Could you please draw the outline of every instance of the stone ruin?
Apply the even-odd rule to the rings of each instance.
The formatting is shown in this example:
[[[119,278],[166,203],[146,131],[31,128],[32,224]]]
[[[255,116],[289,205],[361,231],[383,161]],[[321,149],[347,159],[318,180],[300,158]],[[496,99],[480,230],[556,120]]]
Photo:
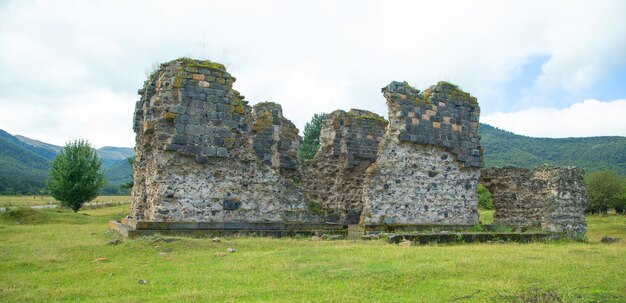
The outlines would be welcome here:
[[[292,122],[282,116],[282,107],[278,104],[271,102],[263,102],[253,105],[251,128],[253,137],[253,149],[258,158],[266,165],[271,167],[285,177],[301,176],[297,152],[300,142],[299,131]]]
[[[293,159],[293,151],[298,145],[297,129],[285,121],[279,106],[257,106],[255,112],[238,92],[232,88],[235,78],[230,75],[221,64],[187,59],[181,59],[164,64],[153,74],[140,91],[141,99],[136,106],[134,128],[136,135],[135,159],[133,167],[134,186],[130,217],[137,221],[212,222],[322,222],[322,218],[309,210],[308,201],[303,191],[282,175],[298,169]]]
[[[284,117],[280,104],[264,102],[251,106],[232,86],[235,80],[220,63],[189,59],[179,59],[163,64],[145,83],[136,106],[134,128],[136,136],[131,213],[116,229],[152,231],[254,231],[263,234],[327,230],[344,230],[357,225],[361,231],[389,230],[390,226],[398,227],[435,226],[472,226],[478,223],[477,189],[483,164],[478,130],[480,110],[476,99],[453,84],[441,82],[421,92],[404,82],[392,82],[382,89],[388,107],[389,121],[374,113],[363,110],[335,111],[323,119],[320,137],[320,149],[309,163],[301,165],[296,153],[301,140],[294,124]],[[584,208],[586,198],[579,170],[557,169],[553,171],[486,170],[482,181],[494,192],[496,222],[515,226],[532,225],[556,232],[584,232]]]
[[[568,237],[580,238],[586,234],[586,223],[584,213],[587,206],[587,194],[583,179],[584,173],[581,169],[570,167],[543,167],[532,170],[528,169],[511,167],[489,168],[482,171],[481,183],[492,192],[495,210],[493,223],[512,226],[538,227],[551,232],[566,233]]]
[[[328,219],[348,224],[358,224],[363,210],[363,184],[366,171],[378,157],[378,146],[384,135],[385,129],[388,123],[383,117],[368,111],[352,109],[348,112],[340,110],[334,111],[324,119],[320,133],[320,148],[312,161],[308,164],[300,185],[307,192],[310,199],[327,210]]]
[[[478,223],[478,209],[476,191],[483,162],[478,133],[478,119],[480,111],[477,100],[450,83],[442,82],[422,92],[409,86],[406,82],[393,82],[382,89],[387,102],[390,122],[379,148],[380,152],[377,161],[368,169],[363,188],[363,197],[365,206],[362,216],[362,222],[366,225],[413,224],[438,224],[473,225]]]

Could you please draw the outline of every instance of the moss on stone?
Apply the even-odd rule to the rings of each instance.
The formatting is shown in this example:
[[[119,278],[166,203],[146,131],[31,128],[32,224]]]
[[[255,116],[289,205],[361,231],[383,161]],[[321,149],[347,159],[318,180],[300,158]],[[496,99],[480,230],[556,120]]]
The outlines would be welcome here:
[[[217,70],[224,72],[226,71],[226,68],[221,64],[216,62],[212,62],[209,60],[199,60],[186,57],[182,57],[177,59],[177,61],[179,61],[187,68],[192,68],[190,69],[197,68],[205,68]]]
[[[235,112],[242,115],[244,114],[244,109],[243,105],[237,105],[235,108]]]
[[[423,99],[424,104],[429,105],[433,103],[430,101],[430,97],[432,94],[432,90],[427,90],[423,92]]]
[[[388,123],[388,121],[382,117],[378,116],[357,116],[357,119],[361,120],[365,119],[374,121],[382,123]]]
[[[265,102],[260,102],[258,103],[253,106],[255,110],[259,110],[268,108],[271,109],[282,109],[281,105],[277,103],[269,101],[263,101]]]
[[[257,120],[252,126],[252,131],[257,132],[268,129],[271,127],[273,120],[272,114],[268,112],[262,113],[264,114],[259,115]]]
[[[438,86],[451,88],[456,89],[458,89],[458,86],[450,82],[444,81],[439,81],[437,84]]]
[[[324,214],[325,212],[325,210],[321,203],[320,203],[316,201],[310,201],[309,206],[310,211],[315,214]]]
[[[163,115],[162,115],[164,119],[172,121],[170,120],[173,120],[176,116],[176,114],[175,113],[167,112],[163,112]]]
[[[224,144],[227,148],[231,148],[235,145],[236,141],[236,139],[234,138],[224,138]]]
[[[173,86],[175,88],[181,88],[182,86],[182,80],[183,82],[182,78],[178,77],[176,77],[174,81]]]

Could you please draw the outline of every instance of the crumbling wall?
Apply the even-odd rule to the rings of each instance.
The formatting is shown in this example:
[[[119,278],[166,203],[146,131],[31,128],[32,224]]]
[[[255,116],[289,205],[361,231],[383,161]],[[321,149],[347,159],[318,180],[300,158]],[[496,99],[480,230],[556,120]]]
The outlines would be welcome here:
[[[476,190],[482,164],[482,152],[477,131],[480,109],[475,98],[446,82],[441,82],[421,93],[404,82],[392,82],[382,90],[387,101],[389,116],[389,125],[380,146],[377,160],[368,170],[364,181],[363,194],[364,208],[361,219],[362,223],[366,225],[399,224],[477,224],[478,220]]]
[[[329,221],[351,224],[359,222],[366,226],[414,224],[441,224],[470,225],[478,223],[476,190],[482,165],[482,153],[477,132],[480,109],[476,99],[452,84],[441,82],[422,92],[404,83],[392,82],[383,89],[389,112],[389,122],[375,114],[364,110],[334,111],[324,120],[320,136],[321,147],[314,159],[304,167],[300,167],[297,156],[300,139],[297,128],[283,116],[280,105],[269,102],[259,103],[252,108],[232,86],[235,80],[220,63],[188,59],[178,59],[162,65],[145,83],[136,106],[134,122],[136,137],[133,196],[130,217],[138,221],[319,223]],[[496,208],[495,223],[519,226],[540,226],[545,230],[579,237],[586,232],[584,213],[587,203],[582,171],[574,168],[544,168],[533,170],[505,168],[485,170],[482,181],[493,193]]]
[[[363,207],[362,194],[362,188],[365,171],[377,158],[378,144],[382,139],[387,122],[383,117],[368,111],[353,109],[348,112],[341,110],[334,111],[323,120],[320,135],[320,149],[312,161],[307,165],[300,185],[305,189],[310,199],[316,202],[329,213],[329,220],[350,224],[358,224]]]
[[[302,191],[258,159],[252,147],[252,139],[249,127],[251,108],[240,94],[231,88],[235,78],[227,73],[223,65],[217,63],[187,59],[179,59],[164,64],[147,80],[140,91],[141,99],[136,105],[134,127],[136,134],[135,158],[133,170],[134,184],[130,217],[137,220],[154,221],[251,222],[320,222],[321,218],[311,211],[306,198]]]
[[[300,173],[300,169],[297,152],[302,138],[298,135],[299,131],[292,122],[283,116],[282,108],[279,104],[271,102],[262,102],[254,105],[250,123],[253,136],[253,147],[256,154],[263,163],[271,167],[280,173],[284,177],[299,177]]]
[[[581,169],[570,167],[544,167],[531,170],[511,167],[491,168],[483,170],[481,181],[492,193],[495,208],[494,223],[517,226],[535,226],[551,232],[565,232],[568,237],[583,237],[587,229],[584,213],[587,206],[587,194],[583,179],[584,173]]]

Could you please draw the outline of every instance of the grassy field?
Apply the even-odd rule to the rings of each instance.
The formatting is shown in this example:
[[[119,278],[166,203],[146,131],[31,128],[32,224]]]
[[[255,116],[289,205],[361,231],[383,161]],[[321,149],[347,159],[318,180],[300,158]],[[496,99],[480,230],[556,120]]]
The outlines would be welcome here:
[[[45,205],[57,204],[60,203],[50,196],[14,196],[0,195],[0,207],[18,207],[22,206]],[[131,203],[131,196],[99,196],[90,203],[101,203],[105,202],[114,203]]]
[[[562,241],[526,244],[511,243],[465,244],[403,247],[379,241],[311,241],[307,239],[228,238],[216,244],[207,239],[168,238],[152,237],[110,245],[106,243],[117,236],[105,230],[108,219],[124,217],[128,205],[73,213],[68,210],[46,210],[17,215],[13,213],[4,214],[0,224],[0,302],[86,301],[91,302],[326,302],[626,302],[626,216],[589,217],[588,243]],[[598,243],[604,235],[620,238],[618,242],[610,244]],[[236,248],[236,253],[225,253],[227,248]]]

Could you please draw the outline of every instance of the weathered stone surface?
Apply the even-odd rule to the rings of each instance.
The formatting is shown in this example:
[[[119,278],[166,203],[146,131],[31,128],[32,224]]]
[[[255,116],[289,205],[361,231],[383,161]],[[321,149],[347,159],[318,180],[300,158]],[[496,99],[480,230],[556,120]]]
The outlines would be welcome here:
[[[456,160],[461,163],[463,167],[483,167],[482,152],[477,131],[479,124],[480,109],[476,98],[461,90],[455,85],[442,81],[422,92],[410,86],[405,82],[399,82],[393,81],[382,90],[387,100],[390,123],[395,127],[396,134],[401,142],[407,142],[440,146],[444,147],[456,156]]]
[[[329,214],[329,220],[348,224],[355,224],[359,222],[363,206],[362,195],[364,174],[366,169],[376,160],[378,151],[378,144],[382,139],[387,123],[385,119],[374,113],[362,110],[353,109],[348,112],[337,110],[327,116],[322,123],[320,135],[320,149],[312,161],[305,167],[303,176],[300,184],[306,191],[310,199],[319,203]]]
[[[300,176],[300,167],[297,154],[297,151],[302,138],[298,135],[299,131],[292,122],[284,117],[282,112],[282,108],[279,104],[271,102],[262,102],[254,105],[250,123],[253,136],[253,147],[259,159],[266,165],[270,166],[285,177]]]
[[[405,83],[393,82],[382,90],[387,100],[390,122],[380,146],[377,161],[367,169],[363,189],[363,200],[365,205],[361,218],[361,223],[367,225],[400,224],[477,224],[478,218],[476,190],[482,164],[482,156],[477,129],[472,123],[478,123],[479,108],[475,98],[459,90],[456,86],[441,82],[422,93]]]
[[[446,82],[440,82],[421,93],[404,82],[392,82],[383,89],[389,112],[389,122],[374,113],[362,110],[334,111],[323,122],[320,138],[321,147],[314,159],[301,168],[296,154],[300,141],[297,128],[283,116],[280,105],[269,102],[258,103],[252,108],[232,86],[235,80],[220,64],[189,59],[179,59],[161,65],[140,90],[141,100],[136,104],[134,126],[136,134],[133,198],[128,222],[158,224],[151,232],[177,231],[172,226],[195,231],[211,225],[217,233],[228,224],[228,232],[256,227],[264,234],[285,231],[312,231],[319,227],[335,229],[350,224],[361,223],[360,230],[374,230],[385,224],[385,230],[429,225],[466,226],[478,223],[476,190],[482,165],[482,151],[477,131],[480,109],[475,98]],[[495,223],[518,226],[540,226],[549,232],[563,232],[572,237],[584,236],[586,228],[584,213],[587,201],[580,170],[572,168],[547,168],[532,170],[506,168],[485,170],[483,182],[493,192],[496,208]],[[342,224],[325,224],[328,220]]]
[[[234,80],[220,63],[187,59],[179,59],[164,64],[145,83],[142,96],[136,107],[134,127],[136,134],[135,158],[133,170],[134,184],[130,218],[146,221],[230,222],[321,222],[321,218],[309,209],[308,201],[302,190],[257,159],[252,146],[252,139],[248,124],[251,108],[232,87]],[[163,113],[174,113],[173,119],[169,117]],[[198,82],[202,77],[209,85]]]
[[[551,232],[565,232],[568,237],[578,238],[584,236],[586,229],[586,223],[584,213],[587,206],[587,194],[583,179],[584,173],[581,169],[570,167],[544,167],[531,170],[511,167],[491,168],[483,170],[481,181],[492,193],[496,210],[494,214],[494,223],[517,226],[536,226]]]

